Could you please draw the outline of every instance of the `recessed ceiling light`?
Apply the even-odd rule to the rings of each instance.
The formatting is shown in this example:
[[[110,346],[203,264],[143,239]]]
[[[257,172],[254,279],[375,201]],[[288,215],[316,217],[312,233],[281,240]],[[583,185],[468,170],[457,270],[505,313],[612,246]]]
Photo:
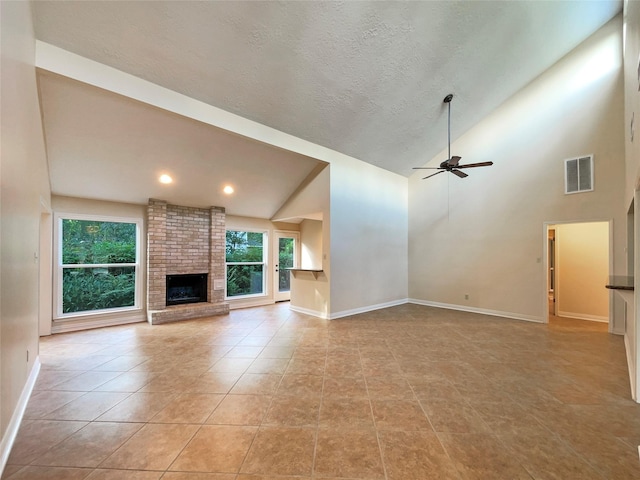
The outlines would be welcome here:
[[[167,174],[163,174],[159,177],[159,181],[164,184],[169,184],[173,182],[173,181],[172,177]]]
[[[224,193],[229,195],[233,193],[234,193],[234,188],[230,185],[226,185],[223,189],[223,191]]]

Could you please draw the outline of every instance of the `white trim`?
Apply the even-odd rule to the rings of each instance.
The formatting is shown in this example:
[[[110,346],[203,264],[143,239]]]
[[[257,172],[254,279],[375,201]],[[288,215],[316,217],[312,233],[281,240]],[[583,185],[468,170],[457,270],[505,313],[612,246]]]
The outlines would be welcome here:
[[[361,307],[357,308],[334,313],[330,313],[326,318],[331,320],[364,313],[381,309],[392,307],[409,303],[409,299],[405,298],[379,304],[371,305],[365,307]]]
[[[139,309],[128,314],[124,314],[121,312],[118,314],[113,313],[100,315],[86,315],[81,317],[67,318],[53,322],[52,333],[63,333],[88,329],[121,325],[143,322],[147,322],[147,317],[144,310]]]
[[[272,298],[268,298],[268,297],[261,294],[259,298],[246,296],[242,297],[231,297],[225,300],[229,305],[229,309],[233,310],[245,308],[265,306],[272,305],[276,302]]]
[[[26,383],[24,386],[13,414],[0,444],[0,476],[2,475],[18,432],[28,403],[40,371],[41,364],[38,356],[36,358]]]
[[[545,323],[543,317],[530,315],[526,315],[510,312],[506,312],[494,310],[463,306],[459,305],[428,301],[416,299],[409,299],[409,303],[447,309],[481,314],[506,318],[511,319],[520,320],[538,323]]]
[[[290,310],[299,313],[312,316],[323,319],[328,319],[328,317],[327,313],[296,306],[290,305]]]
[[[609,323],[608,317],[592,315],[579,313],[560,311],[558,311],[557,316],[562,317],[582,320],[591,321],[602,323]]]
[[[632,352],[630,348],[630,341],[629,335],[625,332],[624,337],[624,342],[627,361],[628,370],[630,379],[630,385],[631,397],[636,403],[640,403],[640,398],[636,394],[637,389],[636,389],[634,373],[633,366],[633,361]]]

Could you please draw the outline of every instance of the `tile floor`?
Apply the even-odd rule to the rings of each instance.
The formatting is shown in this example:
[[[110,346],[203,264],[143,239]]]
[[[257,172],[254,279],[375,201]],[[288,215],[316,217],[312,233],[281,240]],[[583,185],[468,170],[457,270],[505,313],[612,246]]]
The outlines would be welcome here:
[[[639,479],[640,405],[631,402],[623,339],[606,333],[606,326],[596,323],[554,319],[550,326],[407,304],[341,320],[325,321],[290,312],[287,303],[268,307],[233,311],[230,315],[157,326],[139,324],[58,335],[42,339],[40,353],[42,369],[2,479],[187,480],[365,479],[369,480],[482,479]]]

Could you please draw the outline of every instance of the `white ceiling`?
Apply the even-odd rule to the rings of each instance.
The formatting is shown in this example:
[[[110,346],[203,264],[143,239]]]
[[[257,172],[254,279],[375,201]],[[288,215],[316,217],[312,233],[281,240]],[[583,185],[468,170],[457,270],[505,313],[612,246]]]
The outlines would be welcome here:
[[[188,2],[38,1],[33,4],[36,38],[268,126],[407,176],[413,166],[423,165],[447,146],[445,95],[452,92],[452,140],[461,135],[621,11],[622,1],[589,1],[259,2]],[[94,88],[48,75],[42,77],[42,98],[53,192],[86,197],[88,184],[93,198],[138,201],[153,196],[185,204],[223,204],[230,213],[269,218],[316,164],[312,159],[274,149]],[[221,179],[237,182],[256,193],[275,197],[254,208],[219,201],[214,194]],[[142,177],[144,172],[179,163],[193,173],[180,185],[174,185],[174,199]],[[69,172],[88,177],[79,182],[69,180]]]

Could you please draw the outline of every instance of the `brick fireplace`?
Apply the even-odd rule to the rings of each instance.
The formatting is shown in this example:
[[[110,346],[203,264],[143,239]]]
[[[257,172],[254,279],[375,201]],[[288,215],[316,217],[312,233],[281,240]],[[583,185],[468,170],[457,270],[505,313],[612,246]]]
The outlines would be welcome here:
[[[230,305],[224,300],[225,284],[225,211],[222,207],[199,208],[171,205],[162,200],[150,199],[148,207],[147,264],[147,315],[149,323],[154,324],[228,313]],[[190,303],[167,306],[167,275],[187,275],[207,275],[206,302]]]

